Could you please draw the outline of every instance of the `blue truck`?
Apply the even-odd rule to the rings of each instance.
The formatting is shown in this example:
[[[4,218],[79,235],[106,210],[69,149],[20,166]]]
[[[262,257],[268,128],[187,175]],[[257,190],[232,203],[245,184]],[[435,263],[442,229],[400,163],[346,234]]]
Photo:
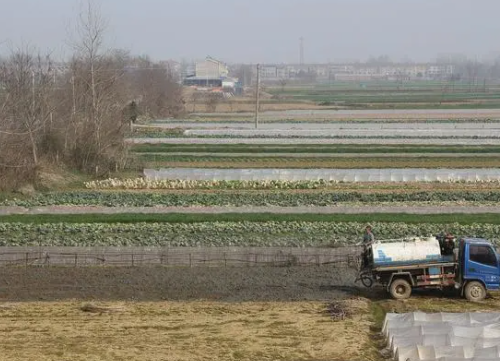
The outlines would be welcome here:
[[[359,274],[357,280],[362,282],[365,287],[370,287],[375,283],[382,284],[394,299],[406,299],[410,297],[413,289],[418,288],[454,289],[460,291],[461,295],[470,301],[482,301],[486,296],[488,290],[500,290],[500,258],[491,242],[484,239],[474,238],[465,238],[458,240],[446,240],[433,237],[423,240],[416,240],[404,242],[376,242],[364,247]]]

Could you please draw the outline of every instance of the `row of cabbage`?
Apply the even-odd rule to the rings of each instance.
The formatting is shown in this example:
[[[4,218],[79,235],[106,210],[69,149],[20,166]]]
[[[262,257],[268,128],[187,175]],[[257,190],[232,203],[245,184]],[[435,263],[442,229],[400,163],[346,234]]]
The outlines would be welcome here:
[[[44,224],[0,223],[0,246],[160,246],[164,247],[173,246],[269,246],[292,247],[332,247],[359,243],[365,224],[352,222],[209,222],[188,224],[178,223],[148,223],[114,224],[94,223],[84,224],[66,223]],[[443,232],[450,232],[458,236],[468,236],[483,237],[498,243],[500,239],[500,225],[482,224],[463,225],[456,223],[443,224],[372,223],[376,239],[390,239],[417,236],[427,236]]]
[[[94,190],[117,189],[127,190],[134,189],[239,189],[319,189],[324,189],[332,187],[343,182],[336,180],[298,180],[296,181],[290,180],[193,180],[160,179],[148,178],[121,179],[111,178],[110,179],[89,181],[84,183],[85,188]],[[500,179],[468,180],[452,180],[446,180],[436,181],[433,183],[491,183],[500,184]]]
[[[11,199],[0,202],[0,206],[36,207],[41,206],[94,206],[117,207],[155,207],[228,206],[236,207],[247,206],[272,206],[285,207],[308,206],[332,206],[351,203],[376,204],[396,204],[400,203],[407,204],[414,203],[429,204],[454,203],[495,204],[500,202],[500,191],[449,191],[431,192],[427,191],[406,193],[398,192],[377,193],[357,192],[320,191],[316,192],[295,192],[287,191],[265,192],[236,191],[216,192],[140,192],[85,191],[79,192],[44,193],[27,199]]]

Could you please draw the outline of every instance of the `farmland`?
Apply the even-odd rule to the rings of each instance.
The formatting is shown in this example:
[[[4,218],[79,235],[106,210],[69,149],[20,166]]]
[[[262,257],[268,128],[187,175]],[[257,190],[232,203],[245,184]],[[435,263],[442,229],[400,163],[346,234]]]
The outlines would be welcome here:
[[[122,2],[83,0],[77,8],[51,0],[26,8],[13,1],[2,9],[0,60],[0,360],[179,361],[456,361],[452,350],[391,354],[381,332],[385,314],[416,311],[443,312],[436,318],[455,318],[445,312],[499,311],[500,291],[488,289],[497,284],[493,254],[500,249],[500,55],[495,53],[493,5],[470,7],[444,4],[409,6],[371,2],[252,2],[164,1]],[[422,344],[464,344],[462,361],[500,361],[500,326],[475,327],[481,316],[468,316],[466,327],[451,327],[440,335],[417,316],[409,328],[391,328],[392,346],[401,345],[402,335],[422,340]],[[475,239],[455,253],[449,246],[449,233],[456,237],[486,238],[492,248]],[[411,299],[393,300],[388,294],[408,292],[407,275],[411,285],[429,288],[411,290]],[[410,242],[403,249],[383,244],[365,253],[370,242]],[[397,275],[376,274],[399,260]],[[480,345],[496,347],[477,354],[470,350]],[[473,273],[479,274],[489,292],[484,291]],[[76,16],[65,18],[72,7]]]
[[[82,312],[78,303],[27,303],[1,313],[2,327],[0,331],[4,334],[2,350],[5,359],[14,360],[38,359],[43,360],[65,359],[78,360],[139,360],[157,360],[160,355],[166,355],[163,360],[232,360],[285,359],[305,360],[350,355],[354,357],[375,352],[371,347],[360,353],[359,348],[369,344],[368,331],[362,337],[355,328],[370,323],[366,303],[353,301],[354,308],[359,312],[348,325],[331,322],[326,314],[321,314],[326,305],[316,302],[278,303],[271,304],[256,302],[233,304],[226,304],[210,301],[200,302],[162,303],[104,303],[101,308],[119,310],[101,316]],[[34,340],[29,348],[23,346],[19,334]]]
[[[427,236],[445,231],[462,236],[470,235],[487,238],[494,242],[500,243],[500,228],[497,214],[460,215],[456,214],[429,215],[383,214],[320,215],[306,214],[289,215],[281,214],[193,215],[171,214],[165,215],[82,215],[74,216],[48,215],[24,216],[23,223],[15,222],[20,216],[10,216],[2,217],[3,222],[0,227],[0,246],[75,246],[90,247],[121,246],[172,247],[187,246],[194,247],[201,246],[222,247],[229,246],[312,247],[336,247],[355,244],[360,240],[364,223],[371,222],[377,230],[377,237],[389,239],[403,238],[409,236]]]
[[[138,127],[129,142],[129,168],[125,174],[111,174],[109,178],[79,180],[59,189],[0,195],[0,242],[3,257],[19,249],[11,267],[5,267],[0,286],[2,333],[5,337],[1,352],[13,360],[30,358],[34,349],[44,359],[64,358],[83,359],[87,354],[97,359],[156,359],[165,353],[168,360],[210,360],[295,359],[299,360],[355,358],[381,360],[375,335],[384,312],[396,308],[414,309],[414,302],[403,306],[387,299],[383,290],[375,289],[368,292],[354,284],[356,265],[321,263],[311,256],[311,264],[257,262],[257,257],[238,259],[238,265],[227,265],[226,249],[271,250],[281,255],[292,251],[338,252],[359,242],[367,222],[372,225],[377,239],[432,235],[447,231],[459,236],[485,237],[500,245],[500,179],[497,175],[500,162],[500,114],[496,109],[479,112],[445,112],[357,113],[348,121],[346,113],[263,114],[262,128],[256,131],[244,114],[194,115],[188,119],[160,120]],[[166,252],[175,249],[225,254],[212,264],[189,256],[183,265],[164,263],[150,264],[128,257],[130,250]],[[333,175],[343,170],[380,175],[377,181],[359,177],[336,179]],[[331,302],[341,302],[347,313],[345,319],[335,320],[326,311]],[[19,340],[9,334],[38,335],[32,349],[19,350]],[[99,253],[122,252],[130,267],[116,266]],[[51,263],[46,249],[55,249],[70,260],[68,264]],[[77,256],[76,248],[96,253],[92,264]],[[430,299],[439,301],[440,293],[417,294],[418,301],[424,304]],[[452,300],[455,309],[473,308],[458,298]],[[147,178],[148,171],[158,171],[162,178]],[[483,307],[493,307],[497,299],[489,299]],[[390,171],[396,172],[386,181],[381,174]],[[27,249],[39,252],[34,262]],[[60,348],[46,348],[44,344],[59,344]],[[405,172],[413,172],[413,180]]]
[[[360,358],[374,360],[382,360],[377,332],[381,327],[385,312],[408,312],[416,310],[431,312],[456,312],[497,310],[498,298],[494,296],[480,304],[469,303],[458,298],[443,297],[440,292],[419,293],[407,302],[388,301],[381,290],[373,290],[369,293],[345,285],[350,284],[352,275],[328,267],[248,268],[199,268],[187,269],[139,268],[51,268],[5,269],[6,275],[1,281],[9,291],[2,294],[1,323],[0,331],[3,336],[2,355],[10,360],[22,360],[34,358],[45,360],[63,359],[82,360],[95,359],[118,360],[154,360],[164,356],[165,360],[219,360],[294,359],[298,360]],[[330,304],[341,306],[347,313],[344,319],[335,320],[327,310]],[[33,340],[28,348],[23,343],[25,339]],[[5,280],[10,279],[20,280],[15,285]]]
[[[186,120],[158,120],[136,128],[140,133],[168,134],[166,138],[156,137],[154,142],[140,136],[131,140],[130,151],[132,169],[147,174],[162,174],[161,179],[133,178],[89,181],[72,190],[41,193],[26,197],[8,197],[0,203],[4,210],[2,238],[5,245],[102,246],[238,246],[331,247],[356,243],[365,223],[377,223],[377,236],[388,238],[432,234],[447,230],[460,235],[472,234],[497,240],[496,212],[487,213],[500,203],[499,180],[496,172],[500,164],[500,144],[496,138],[500,122],[500,111],[489,110],[380,111],[321,111],[315,112],[295,111],[278,120],[280,112],[263,113],[262,129],[254,130],[241,114],[233,114],[237,122],[231,122],[231,116],[200,118],[193,114]],[[334,174],[340,170],[361,172],[343,178],[320,178],[324,174]],[[330,137],[352,140],[353,144],[321,143]],[[433,138],[439,142],[431,145],[406,142],[417,138],[424,141]],[[265,143],[266,137],[275,137],[273,131],[281,134],[274,144]],[[193,140],[219,139],[217,143],[196,144]],[[397,173],[382,175],[376,184],[373,175],[389,171]],[[435,181],[420,181],[419,174],[426,174]],[[471,144],[455,144],[455,140],[468,140]],[[407,209],[404,213],[391,213],[391,207],[398,210]],[[420,215],[430,208],[432,216]],[[305,176],[294,172],[311,171]],[[443,214],[436,217],[433,207]],[[364,213],[362,209],[380,210]],[[447,171],[455,175],[446,178]],[[378,139],[379,145],[369,142]],[[58,214],[44,216],[44,212]],[[245,143],[250,138],[255,144]],[[96,211],[108,213],[99,216]]]
[[[497,85],[472,86],[460,83],[456,84],[436,82],[407,82],[403,84],[386,81],[370,81],[357,87],[353,87],[352,83],[334,82],[335,83],[307,86],[290,86],[286,88],[277,87],[269,89],[270,93],[284,102],[301,101],[307,101],[326,106],[339,106],[351,109],[454,109],[486,109],[497,108],[500,104],[500,93]]]
[[[322,168],[339,169],[369,169],[392,168],[496,168],[500,166],[499,156],[449,157],[420,157],[416,158],[408,157],[359,157],[335,157],[331,158],[323,157],[262,157],[248,156],[242,157],[229,155],[225,157],[215,156],[184,156],[147,154],[138,158],[147,168],[215,168],[236,169],[240,168],[303,169],[318,169]]]

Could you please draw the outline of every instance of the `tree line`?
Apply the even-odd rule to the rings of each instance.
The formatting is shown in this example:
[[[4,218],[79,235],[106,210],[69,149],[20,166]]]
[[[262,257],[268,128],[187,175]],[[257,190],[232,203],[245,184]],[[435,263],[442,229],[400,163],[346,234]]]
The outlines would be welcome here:
[[[127,146],[125,140],[133,122],[140,117],[163,117],[176,116],[184,111],[181,87],[176,77],[167,65],[152,61],[147,57],[132,56],[128,51],[107,48],[105,44],[107,24],[98,7],[89,0],[79,14],[76,24],[74,38],[70,41],[71,57],[62,66],[51,57],[32,47],[13,48],[8,56],[0,59],[0,189],[12,189],[22,184],[37,184],[40,171],[46,165],[67,168],[97,175],[104,175],[124,168],[127,163]]]

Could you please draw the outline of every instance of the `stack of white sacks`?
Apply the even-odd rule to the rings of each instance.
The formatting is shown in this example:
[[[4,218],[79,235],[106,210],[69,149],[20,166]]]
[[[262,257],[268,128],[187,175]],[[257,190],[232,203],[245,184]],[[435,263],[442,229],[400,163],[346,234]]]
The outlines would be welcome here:
[[[400,314],[387,313],[383,328],[383,333],[387,340],[387,344],[397,361],[424,361],[428,360],[449,361],[500,361],[500,313],[442,313],[428,314],[420,312]]]

